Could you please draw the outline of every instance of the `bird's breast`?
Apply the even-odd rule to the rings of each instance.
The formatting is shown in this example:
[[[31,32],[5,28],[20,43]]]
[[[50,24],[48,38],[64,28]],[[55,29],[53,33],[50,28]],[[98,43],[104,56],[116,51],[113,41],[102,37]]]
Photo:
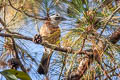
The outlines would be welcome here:
[[[60,28],[58,27],[53,27],[49,25],[50,26],[44,25],[42,27],[41,25],[40,31],[40,35],[43,36],[48,36],[54,33],[56,33],[60,34]]]
[[[60,28],[58,27],[52,27],[54,26],[43,24],[45,25],[41,26],[40,31],[40,35],[45,38],[48,42],[54,44],[59,40],[60,36]]]

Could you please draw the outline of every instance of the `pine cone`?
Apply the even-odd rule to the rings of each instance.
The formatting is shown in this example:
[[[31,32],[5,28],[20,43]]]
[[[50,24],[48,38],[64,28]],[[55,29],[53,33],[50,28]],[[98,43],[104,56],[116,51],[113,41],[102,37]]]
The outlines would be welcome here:
[[[35,43],[40,44],[42,42],[42,38],[41,35],[37,34],[36,34],[33,39],[33,43],[34,41]]]

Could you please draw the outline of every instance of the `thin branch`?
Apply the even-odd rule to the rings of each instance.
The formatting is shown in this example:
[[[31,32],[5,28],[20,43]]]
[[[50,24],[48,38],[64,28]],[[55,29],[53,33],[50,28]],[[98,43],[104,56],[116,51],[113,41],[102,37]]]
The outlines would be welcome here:
[[[106,27],[109,22],[115,14],[117,12],[120,10],[120,5],[109,17],[107,21],[103,27],[103,29],[100,34],[99,38],[100,38]]]
[[[5,30],[9,33],[14,34],[16,34],[21,35],[18,33],[9,31],[9,29],[7,29],[7,26],[4,21],[0,18],[0,22],[3,26]]]
[[[100,61],[97,61],[104,73],[105,76],[106,74],[107,78],[109,78],[109,80],[112,80],[110,76],[108,74],[108,73],[104,68],[101,63],[98,62]]]
[[[0,33],[0,36],[3,37],[11,37],[19,39],[29,40],[32,41],[32,38],[25,36],[21,35],[11,34]]]
[[[60,80],[62,73],[66,64],[67,54],[65,54],[64,57],[63,61],[63,65],[62,65],[61,69],[58,80]]]
[[[3,27],[0,27],[0,32],[4,30]]]
[[[78,53],[79,53],[83,50],[85,43],[85,42],[87,38],[87,34],[86,37],[83,39],[82,46],[79,51]]]
[[[64,80],[80,80],[80,79],[87,70],[88,69],[90,65],[93,61],[91,58],[91,57],[86,56],[83,58],[82,59],[76,71],[72,72],[68,77],[68,78]]]
[[[119,69],[117,68],[113,68],[112,70],[108,71],[109,74],[114,71],[114,73],[116,69]],[[99,77],[104,76],[104,74],[100,74],[102,75],[98,75],[94,78],[97,79]]]
[[[47,20],[47,18],[41,18],[37,16],[31,15],[27,13],[24,11],[18,9],[13,6],[10,0],[8,0],[9,3],[12,8],[17,11],[24,14],[29,17],[40,20]]]
[[[13,38],[12,39],[13,46],[15,53],[16,60],[17,58],[20,63],[20,66],[23,72],[27,73],[26,68],[25,70],[24,66],[20,60],[19,56],[18,55],[18,51],[16,47],[16,44]]]

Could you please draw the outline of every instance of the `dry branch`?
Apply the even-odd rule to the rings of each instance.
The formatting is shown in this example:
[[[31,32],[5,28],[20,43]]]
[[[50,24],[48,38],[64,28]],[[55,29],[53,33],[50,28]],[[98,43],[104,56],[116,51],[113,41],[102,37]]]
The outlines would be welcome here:
[[[2,29],[1,27],[2,31],[4,27],[4,31],[5,29],[8,33],[15,34],[19,34],[20,36],[20,34],[15,32],[11,32],[7,27],[6,23],[0,18],[0,23],[1,23],[3,27]]]
[[[18,51],[16,47],[16,44],[13,38],[12,39],[13,48],[15,52],[15,57],[19,62],[21,68],[23,72],[27,73],[27,72],[24,66],[20,60],[18,53]]]
[[[80,54],[92,55],[90,54],[92,53],[88,53],[92,50],[85,50],[80,52],[76,50],[70,49],[72,48],[63,47],[59,47],[55,45],[51,44],[50,44],[47,42],[43,40],[44,41],[40,43],[41,45],[46,47],[49,48],[53,49],[54,50],[63,52],[75,54],[75,53]],[[33,38],[32,38],[25,36],[21,35],[11,34],[0,33],[0,36],[3,37],[10,37],[14,38],[27,40],[32,41],[33,41]]]
[[[99,37],[101,37],[102,34],[107,26],[107,25],[112,18],[115,14],[117,12],[120,10],[120,5],[108,18],[108,19],[105,23],[103,27],[103,30],[101,32]]]
[[[40,20],[46,20],[48,18],[42,18],[38,16],[36,16],[29,14],[22,10],[20,10],[14,7],[11,2],[12,1],[8,0],[9,3],[12,8],[17,11],[24,14],[29,17]]]
[[[67,80],[79,80],[87,70],[89,68],[90,64],[91,62],[92,64],[92,60],[91,57],[85,56],[87,57],[82,58],[82,59],[79,65],[77,70],[73,72],[69,75]]]

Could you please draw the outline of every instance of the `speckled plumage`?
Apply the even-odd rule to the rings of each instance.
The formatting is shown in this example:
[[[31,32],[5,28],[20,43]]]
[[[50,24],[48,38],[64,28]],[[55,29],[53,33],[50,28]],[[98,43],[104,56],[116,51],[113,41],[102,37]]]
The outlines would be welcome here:
[[[59,41],[60,35],[60,29],[58,25],[54,25],[49,22],[51,21],[46,21],[44,25],[43,23],[43,25],[40,29],[40,34],[43,38],[44,37],[45,40],[52,44],[58,44],[55,42]]]

